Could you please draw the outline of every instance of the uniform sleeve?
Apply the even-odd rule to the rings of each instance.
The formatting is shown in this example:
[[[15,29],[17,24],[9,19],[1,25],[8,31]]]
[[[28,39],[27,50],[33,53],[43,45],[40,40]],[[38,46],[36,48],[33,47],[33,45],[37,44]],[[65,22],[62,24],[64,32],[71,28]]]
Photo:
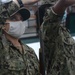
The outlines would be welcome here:
[[[46,12],[43,23],[42,22],[41,29],[41,33],[42,39],[44,43],[44,47],[45,59],[45,66],[47,69],[48,64],[51,65],[51,61],[50,63],[49,60],[52,61],[54,53],[57,48],[56,49],[57,45],[56,47],[57,39],[60,38],[59,40],[61,40],[61,38],[59,36],[60,23],[62,18],[62,16],[56,15],[51,11],[51,8],[49,8]]]
[[[33,49],[29,47],[28,47],[26,55],[25,55],[27,59],[26,60],[27,66],[26,75],[40,75],[39,70],[39,62],[37,57]]]
[[[58,31],[60,27],[60,25],[63,15],[60,16],[60,15],[57,15],[53,13],[53,11],[51,10],[51,7],[49,9],[48,8],[43,19],[44,19],[40,29],[41,29],[41,32],[42,33],[41,35],[43,40],[47,40],[48,39],[49,40],[49,39],[52,39],[53,36],[55,36],[54,39],[56,39],[56,37],[58,35],[59,32]],[[56,34],[56,35],[55,34]],[[52,36],[52,37],[51,37]]]
[[[64,72],[65,71],[66,71],[73,75],[75,74],[75,41],[70,34],[66,29],[67,28],[62,27],[64,28],[60,27],[60,23],[63,16],[64,15],[58,16],[60,15],[55,15],[51,10],[51,9],[47,11],[47,14],[49,18],[50,18],[52,23],[49,24],[54,26],[48,26],[52,28],[49,30],[48,28],[46,33],[51,34],[48,39],[52,38],[51,39],[54,40],[55,43],[59,45],[56,45],[56,48],[54,44],[55,50],[58,46],[59,51],[58,55],[55,57],[59,57],[57,59],[59,63],[63,62],[65,66]],[[50,43],[48,43],[49,45],[46,44],[46,48],[48,46],[49,47],[51,42],[51,40],[49,41]],[[52,33],[48,32],[53,28],[54,28],[56,29],[52,29],[54,30],[50,32]],[[62,43],[64,44],[60,46],[60,50],[59,47],[60,43]],[[58,41],[56,41],[57,38]],[[62,73],[64,73],[63,70]],[[62,37],[57,37],[60,36]],[[52,49],[51,46],[50,48]],[[62,59],[61,61],[59,60]],[[52,50],[51,53],[52,54]],[[50,56],[52,57],[52,55]],[[65,63],[64,61],[65,59]],[[66,72],[65,74],[67,74]],[[52,37],[51,36],[52,34]],[[61,47],[62,46],[64,47]],[[61,56],[58,56],[59,55]],[[66,69],[67,68],[69,69]],[[67,71],[68,70],[70,71]]]
[[[61,15],[58,14],[53,11],[52,7],[51,7],[47,9],[45,15],[44,20],[49,20],[49,21],[54,23],[62,20],[63,15],[64,13]]]
[[[58,73],[62,75],[74,75],[75,73],[75,42],[72,37],[66,29],[67,28],[65,28],[61,26],[60,25],[62,17],[63,16],[55,15],[51,10],[51,8],[47,10],[46,15],[44,18],[44,22],[42,24],[41,29],[42,37],[44,44],[45,59],[45,61],[46,65],[45,65],[48,70],[50,71],[51,75],[58,75]],[[58,66],[58,70],[57,68]]]

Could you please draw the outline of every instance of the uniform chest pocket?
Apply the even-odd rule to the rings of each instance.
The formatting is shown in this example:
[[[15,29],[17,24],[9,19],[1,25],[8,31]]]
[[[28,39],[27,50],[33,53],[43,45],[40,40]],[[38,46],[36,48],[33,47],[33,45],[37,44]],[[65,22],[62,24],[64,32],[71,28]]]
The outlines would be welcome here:
[[[25,65],[23,61],[19,60],[9,60],[8,63],[8,69],[11,70],[24,70],[25,69]]]
[[[25,63],[21,57],[17,57],[16,59],[16,57],[10,58],[10,56],[6,56],[4,61],[5,61],[3,65],[6,65],[6,67],[3,67],[9,70],[15,70],[19,71],[20,70],[25,70]]]

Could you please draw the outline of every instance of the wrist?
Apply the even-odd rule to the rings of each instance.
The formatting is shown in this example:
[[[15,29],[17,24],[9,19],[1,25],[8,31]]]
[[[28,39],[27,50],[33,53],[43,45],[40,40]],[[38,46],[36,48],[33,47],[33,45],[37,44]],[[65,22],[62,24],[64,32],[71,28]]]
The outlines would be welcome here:
[[[65,0],[65,6],[67,7],[72,5],[75,4],[75,0]]]
[[[53,9],[51,6],[51,10],[54,15],[58,15]]]

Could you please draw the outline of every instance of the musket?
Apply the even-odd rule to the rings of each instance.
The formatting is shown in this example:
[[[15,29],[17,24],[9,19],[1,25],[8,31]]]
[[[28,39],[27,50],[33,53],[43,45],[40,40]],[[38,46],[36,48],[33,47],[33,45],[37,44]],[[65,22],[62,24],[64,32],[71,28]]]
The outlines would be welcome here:
[[[51,6],[53,5],[51,4],[43,4],[45,5],[41,5],[38,9],[36,13],[35,13],[37,21],[37,25],[39,25],[39,30],[37,31],[39,31],[38,35],[39,33],[40,44],[39,55],[39,59],[40,69],[40,73],[43,75],[45,75],[45,58],[44,47],[44,43],[42,37],[42,32],[40,28],[41,25],[43,21],[43,18],[45,14],[45,10]]]
[[[39,33],[40,43],[39,55],[39,59],[40,69],[40,73],[43,75],[45,75],[45,62],[44,49],[44,45],[41,34],[41,30]]]

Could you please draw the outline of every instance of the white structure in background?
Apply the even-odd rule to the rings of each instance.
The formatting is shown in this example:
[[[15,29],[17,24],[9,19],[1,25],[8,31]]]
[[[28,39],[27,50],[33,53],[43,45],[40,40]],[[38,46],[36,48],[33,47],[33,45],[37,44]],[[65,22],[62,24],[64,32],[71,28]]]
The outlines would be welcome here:
[[[27,44],[27,45],[34,49],[35,52],[39,60],[39,53],[40,43],[38,42],[35,43],[33,43]]]
[[[73,36],[74,41],[75,40],[75,36]]]

